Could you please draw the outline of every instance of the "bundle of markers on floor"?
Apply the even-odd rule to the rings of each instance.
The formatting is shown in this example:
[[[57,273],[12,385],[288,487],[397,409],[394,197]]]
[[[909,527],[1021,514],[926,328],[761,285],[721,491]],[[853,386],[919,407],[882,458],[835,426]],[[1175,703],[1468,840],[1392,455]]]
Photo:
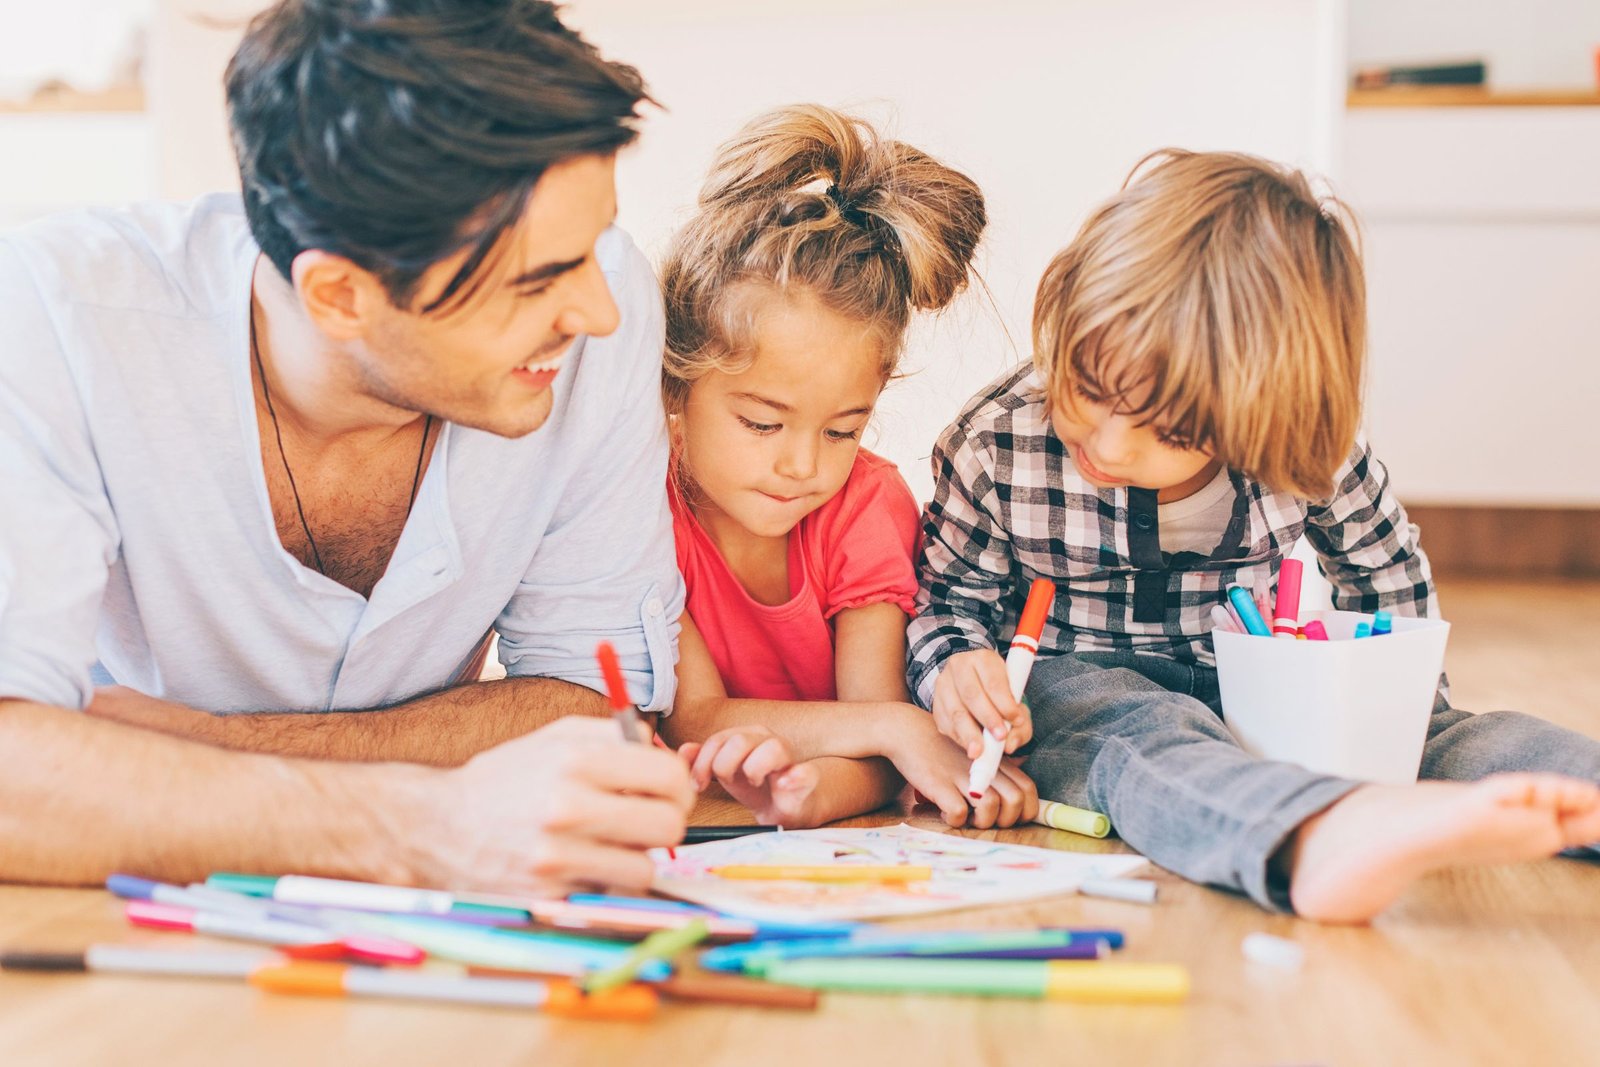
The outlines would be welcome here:
[[[1012,997],[1088,1002],[1171,1003],[1187,998],[1188,973],[1179,965],[1117,962],[1106,959],[1124,944],[1120,931],[1057,929],[915,932],[856,924],[774,924],[744,919],[665,899],[590,895],[543,902],[306,877],[219,874],[186,888],[116,874],[106,887],[126,901],[127,919],[137,926],[253,942],[246,950],[173,949],[107,944],[72,953],[0,950],[0,970],[100,972],[242,980],[271,993],[379,997],[515,1007],[575,1018],[642,1020],[652,1017],[662,999],[814,1009],[819,990]]]
[[[1211,616],[1214,628],[1232,633],[1326,642],[1331,638],[1321,620],[1309,620],[1302,627],[1298,620],[1303,564],[1297,559],[1284,559],[1280,566],[1278,588],[1270,627],[1249,590],[1237,584],[1227,588],[1227,603],[1212,606]],[[1357,622],[1353,635],[1355,639],[1389,635],[1392,631],[1393,617],[1389,611],[1378,610],[1370,622]]]

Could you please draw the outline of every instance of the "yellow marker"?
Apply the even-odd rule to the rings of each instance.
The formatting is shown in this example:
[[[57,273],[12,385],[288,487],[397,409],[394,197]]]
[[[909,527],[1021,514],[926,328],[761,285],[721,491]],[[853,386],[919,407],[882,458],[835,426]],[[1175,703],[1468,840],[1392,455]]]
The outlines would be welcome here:
[[[1050,801],[1041,800],[1038,814],[1033,821],[1051,827],[1096,838],[1103,838],[1109,833],[1111,825],[1107,816],[1101,813]]]
[[[727,865],[709,868],[709,872],[722,878],[746,880],[790,880],[836,882],[872,881],[877,882],[904,882],[929,880],[932,876],[932,867],[907,865],[877,866],[854,864],[831,865]]]

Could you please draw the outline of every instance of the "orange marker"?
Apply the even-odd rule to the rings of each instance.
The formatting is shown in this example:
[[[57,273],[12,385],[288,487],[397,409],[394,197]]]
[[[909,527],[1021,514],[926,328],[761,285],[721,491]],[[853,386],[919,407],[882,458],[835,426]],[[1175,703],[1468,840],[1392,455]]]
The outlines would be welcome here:
[[[1039,647],[1039,641],[1056,593],[1056,587],[1049,579],[1039,578],[1033,581],[1005,661],[1013,698],[1020,703]],[[983,748],[978,758],[973,761],[969,775],[968,794],[974,800],[981,800],[997,774],[1004,751],[1004,742],[986,729],[982,732]]]
[[[517,979],[463,977],[395,971],[369,967],[351,967],[330,963],[298,962],[285,965],[261,967],[250,974],[249,983],[269,992],[321,996],[368,996],[528,1008],[566,1017],[636,1021],[648,1020],[654,1014],[659,1000],[654,990],[640,985],[632,985],[585,997],[571,982]]]

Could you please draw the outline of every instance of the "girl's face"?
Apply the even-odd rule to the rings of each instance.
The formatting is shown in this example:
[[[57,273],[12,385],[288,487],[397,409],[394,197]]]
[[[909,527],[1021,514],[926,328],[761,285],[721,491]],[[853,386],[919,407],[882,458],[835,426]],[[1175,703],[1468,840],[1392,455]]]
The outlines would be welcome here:
[[[884,382],[882,337],[871,326],[828,310],[807,293],[756,296],[753,363],[739,374],[713,371],[693,383],[676,425],[677,441],[695,489],[688,494],[699,518],[715,538],[729,532],[728,523],[760,538],[784,538],[802,518],[839,492],[851,472],[864,430]]]
[[[1051,422],[1082,478],[1099,488],[1137,487],[1158,490],[1161,502],[1180,500],[1206,486],[1222,467],[1209,453],[1169,441],[1156,426],[1143,422],[1142,416],[1121,411],[1129,405],[1089,395],[1075,388],[1069,399],[1051,402]]]

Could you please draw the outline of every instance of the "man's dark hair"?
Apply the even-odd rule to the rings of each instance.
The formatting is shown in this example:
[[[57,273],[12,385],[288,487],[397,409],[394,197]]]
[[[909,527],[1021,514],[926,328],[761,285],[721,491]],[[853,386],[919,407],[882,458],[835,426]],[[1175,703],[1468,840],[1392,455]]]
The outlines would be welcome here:
[[[285,0],[255,18],[226,72],[228,111],[250,230],[264,253],[286,279],[299,252],[318,248],[347,258],[380,278],[394,304],[409,307],[425,269],[467,249],[466,262],[424,313],[470,295],[485,261],[522,212],[533,186],[548,167],[576,156],[610,154],[636,138],[637,106],[649,97],[634,68],[607,61],[560,21],[555,5],[537,0]]]

